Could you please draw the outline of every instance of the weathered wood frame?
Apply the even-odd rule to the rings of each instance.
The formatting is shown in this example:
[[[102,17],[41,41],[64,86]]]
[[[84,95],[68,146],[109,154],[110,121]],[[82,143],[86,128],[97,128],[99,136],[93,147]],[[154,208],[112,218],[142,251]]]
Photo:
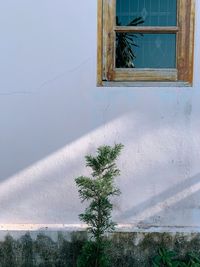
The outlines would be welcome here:
[[[173,27],[153,27],[145,26],[135,27],[117,26],[115,25],[116,5],[116,0],[98,0],[98,50],[97,61],[98,61],[97,68],[97,82],[98,86],[111,83],[116,82],[119,84],[121,82],[124,86],[126,82],[130,85],[135,83],[142,82],[143,86],[147,82],[162,82],[166,84],[168,82],[175,85],[181,82],[186,86],[191,86],[193,79],[193,68],[194,46],[194,28],[195,6],[195,0],[177,0],[177,26]],[[115,68],[115,36],[116,32],[130,32],[153,33],[172,33],[176,34],[177,43],[176,52],[176,61],[177,69],[145,69],[127,68],[125,69]]]

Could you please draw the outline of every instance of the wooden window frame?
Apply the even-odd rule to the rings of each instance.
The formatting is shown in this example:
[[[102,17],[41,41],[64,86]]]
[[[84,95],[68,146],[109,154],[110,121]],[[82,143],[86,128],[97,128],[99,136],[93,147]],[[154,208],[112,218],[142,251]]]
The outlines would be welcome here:
[[[97,66],[97,85],[100,86],[192,86],[193,78],[194,39],[194,28],[195,6],[195,0],[177,0],[177,26],[169,27],[136,26],[132,27],[128,26],[115,26],[116,6],[116,0],[98,0],[98,43]],[[148,69],[126,68],[115,68],[115,36],[116,32],[129,32],[152,33],[176,33],[176,68],[172,69]]]

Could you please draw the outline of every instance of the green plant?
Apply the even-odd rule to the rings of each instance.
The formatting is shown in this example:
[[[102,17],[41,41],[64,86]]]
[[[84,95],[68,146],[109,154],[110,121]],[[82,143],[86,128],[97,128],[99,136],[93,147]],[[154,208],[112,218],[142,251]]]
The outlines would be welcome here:
[[[158,254],[153,260],[153,267],[193,267],[200,267],[200,260],[199,256],[193,253],[188,253],[188,254],[185,260],[181,260],[177,259],[177,256],[175,252],[173,251],[169,251],[163,248],[161,248],[158,250]]]
[[[138,38],[138,34],[133,33],[129,32],[123,32],[121,33],[117,32],[116,35],[116,67],[119,68],[133,68],[135,67],[133,62],[135,57],[134,51],[133,50],[133,46],[138,47],[138,45],[134,42],[134,38]],[[137,26],[144,23],[144,20],[140,17],[138,17],[134,19],[129,23],[128,22],[127,26]],[[117,26],[121,26],[118,16],[116,18],[116,24]],[[139,33],[140,36],[143,36],[143,34]]]
[[[77,185],[79,189],[78,191],[82,202],[87,201],[89,204],[84,213],[79,215],[80,219],[88,225],[88,230],[94,240],[88,243],[83,247],[82,254],[78,261],[78,266],[99,267],[107,266],[108,260],[106,256],[106,250],[107,244],[103,239],[105,232],[112,231],[115,229],[115,224],[111,218],[111,214],[113,207],[111,201],[111,197],[119,195],[121,191],[114,185],[114,178],[120,174],[120,170],[117,168],[116,161],[123,147],[123,144],[117,144],[113,147],[109,146],[102,146],[97,149],[97,156],[87,155],[86,157],[86,166],[92,169],[91,177],[82,176],[75,179]],[[93,261],[91,264],[90,260]]]
[[[169,251],[163,248],[159,248],[158,253],[158,255],[154,258],[153,263],[153,267],[167,266],[168,267],[176,267],[174,266],[178,267],[177,262],[173,260],[176,255],[174,251]]]
[[[188,253],[187,258],[188,258],[186,263],[182,262],[185,264],[181,265],[181,267],[200,267],[200,257],[194,253]]]
[[[80,256],[78,257],[77,266],[80,267],[89,267],[94,266],[109,267],[110,265],[110,259],[107,253],[109,242],[107,241],[100,242],[102,243],[98,245],[97,242],[91,241],[87,241],[83,247]],[[97,261],[98,258],[98,263]]]

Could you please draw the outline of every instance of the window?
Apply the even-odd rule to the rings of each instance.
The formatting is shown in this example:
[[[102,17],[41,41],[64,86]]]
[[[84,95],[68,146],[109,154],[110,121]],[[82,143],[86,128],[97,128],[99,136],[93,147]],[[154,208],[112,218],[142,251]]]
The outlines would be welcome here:
[[[114,81],[114,85],[147,85],[155,82],[160,86],[167,84],[173,86],[183,85],[188,86],[192,84],[193,76],[193,61],[194,39],[194,5],[195,0],[98,0],[98,85],[111,85]]]

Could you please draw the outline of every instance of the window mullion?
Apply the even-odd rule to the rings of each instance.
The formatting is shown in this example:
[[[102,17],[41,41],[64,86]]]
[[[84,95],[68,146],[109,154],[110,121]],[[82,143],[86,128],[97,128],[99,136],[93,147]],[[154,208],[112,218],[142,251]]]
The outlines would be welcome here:
[[[179,31],[179,27],[176,26],[168,27],[165,26],[161,27],[144,26],[137,26],[139,27],[133,26],[115,26],[114,30],[117,32],[124,32],[126,33],[131,32],[148,33],[177,33]]]

